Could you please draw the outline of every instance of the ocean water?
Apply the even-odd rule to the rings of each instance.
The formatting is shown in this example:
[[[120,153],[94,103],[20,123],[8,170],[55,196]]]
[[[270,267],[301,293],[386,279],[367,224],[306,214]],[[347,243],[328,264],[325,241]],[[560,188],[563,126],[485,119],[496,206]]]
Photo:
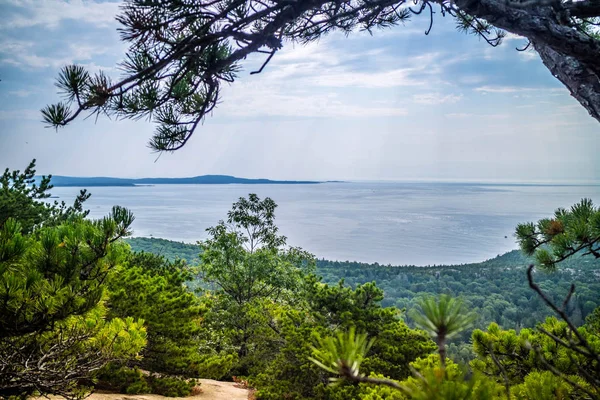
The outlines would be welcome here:
[[[424,265],[478,262],[517,248],[514,236],[516,224],[551,216],[556,208],[571,206],[585,196],[600,204],[600,186],[551,186],[495,185],[440,183],[326,183],[303,185],[166,185],[127,187],[90,187],[92,195],[87,204],[93,218],[106,215],[114,204],[130,208],[136,217],[133,227],[135,236],[151,236],[192,243],[207,238],[205,230],[225,217],[232,203],[249,193],[256,193],[261,197],[271,197],[279,206],[276,212],[276,221],[281,233],[288,237],[288,244],[301,247],[319,257],[334,260],[348,260],[397,265]],[[81,188],[54,188],[52,194],[70,203]]]

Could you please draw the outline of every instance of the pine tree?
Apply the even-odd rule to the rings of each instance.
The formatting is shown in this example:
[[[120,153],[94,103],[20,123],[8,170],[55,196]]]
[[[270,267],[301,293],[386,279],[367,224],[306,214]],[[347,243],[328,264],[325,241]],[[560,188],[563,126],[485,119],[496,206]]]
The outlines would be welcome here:
[[[551,270],[555,269],[557,264],[571,257],[578,256],[593,256],[600,259],[600,207],[595,207],[591,199],[583,199],[569,209],[560,208],[556,210],[553,218],[542,219],[536,223],[529,223],[519,224],[516,229],[516,236],[523,251],[528,255],[534,255],[539,266],[544,269]]]
[[[113,268],[122,260],[123,245],[117,240],[128,234],[133,217],[127,210],[115,207],[109,217],[96,221],[72,219],[59,225],[39,228],[24,236],[19,222],[9,218],[0,228],[0,340],[0,396],[17,396],[24,397],[34,394],[57,394],[70,398],[80,397],[86,393],[85,382],[90,382],[95,372],[110,361],[135,357],[145,343],[144,321],[129,318],[106,321],[104,281]]]
[[[0,178],[0,227],[5,224],[8,219],[12,218],[18,221],[23,232],[30,233],[34,228],[42,225],[55,224],[74,216],[86,217],[89,211],[83,211],[83,203],[91,196],[83,189],[76,198],[72,206],[67,206],[65,202],[51,202],[45,201],[52,195],[48,192],[52,189],[51,180],[52,176],[43,176],[36,180],[35,158],[23,172],[17,170],[11,171],[7,168]]]
[[[0,201],[0,389],[0,397],[57,394],[69,398],[77,398],[86,394],[96,372],[108,362],[136,357],[147,341],[143,321],[129,318],[106,320],[105,294],[105,281],[117,265],[122,262],[127,247],[119,240],[129,234],[133,216],[128,210],[115,206],[108,217],[94,221],[83,219],[88,214],[83,209],[83,202],[90,196],[83,190],[70,208],[64,202],[47,203],[51,183],[51,176],[36,179],[34,159],[24,172],[6,170],[1,178]]]
[[[199,375],[201,359],[198,336],[204,309],[198,297],[184,286],[193,277],[188,266],[182,261],[169,262],[162,257],[148,253],[134,253],[128,256],[127,262],[116,270],[109,282],[109,318],[130,317],[144,319],[147,332],[148,343],[144,349],[140,360],[127,363],[152,372],[190,376],[195,378]]]

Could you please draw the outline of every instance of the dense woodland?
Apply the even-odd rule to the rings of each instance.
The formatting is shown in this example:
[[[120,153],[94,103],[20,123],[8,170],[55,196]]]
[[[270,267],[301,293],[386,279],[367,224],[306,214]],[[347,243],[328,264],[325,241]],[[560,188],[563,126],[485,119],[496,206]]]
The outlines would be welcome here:
[[[587,199],[538,223],[524,223],[516,228],[517,239],[528,258],[516,251],[479,264],[426,267],[398,267],[318,260],[305,250],[288,245],[275,224],[277,203],[251,194],[236,201],[223,220],[207,230],[208,239],[193,245],[158,239],[130,238],[134,214],[116,205],[107,217],[90,221],[84,207],[89,194],[83,190],[72,206],[50,202],[51,176],[35,181],[35,161],[22,172],[5,170],[0,184],[0,398],[20,398],[53,394],[76,399],[98,389],[130,394],[155,393],[170,396],[186,396],[198,391],[197,378],[235,380],[252,388],[255,399],[514,399],[596,398],[600,397],[600,324],[598,256],[600,237],[600,210]]]
[[[372,281],[385,293],[380,305],[384,307],[395,307],[401,310],[410,310],[416,308],[419,298],[444,294],[462,298],[467,308],[477,314],[473,327],[483,329],[493,322],[505,329],[516,329],[535,327],[538,322],[553,314],[545,305],[542,299],[531,290],[525,277],[527,268],[534,260],[519,250],[515,250],[480,263],[421,267],[413,266],[388,266],[345,261],[330,261],[322,259],[316,261],[316,274],[322,277],[323,281],[333,285],[342,283],[346,286],[355,287]],[[539,271],[535,279],[554,301],[562,301],[569,291],[571,284],[577,285],[566,312],[578,327],[600,304],[600,260],[589,256],[576,255],[562,262],[561,268],[553,272]],[[162,239],[137,237],[126,239],[133,251],[143,251],[162,255],[172,260],[184,259],[193,265],[199,261],[198,255],[201,250],[198,245],[183,243]],[[455,360],[466,363],[474,357],[469,343],[471,332],[465,331],[449,345]],[[187,284],[192,288],[203,287],[203,281],[197,280]],[[401,316],[411,327],[415,323],[406,312]]]
[[[445,294],[463,297],[466,307],[476,312],[479,318],[474,325],[483,328],[494,322],[507,329],[517,329],[534,326],[552,313],[532,291],[525,277],[527,266],[535,261],[518,250],[508,253],[480,263],[421,267],[413,266],[390,266],[344,261],[330,261],[319,258],[316,262],[316,272],[327,284],[338,284],[342,279],[344,285],[353,287],[374,281],[385,294],[381,306],[409,310],[415,307],[417,299],[423,296]],[[572,283],[577,287],[567,310],[569,316],[577,325],[581,325],[587,315],[600,305],[600,260],[593,257],[577,255],[564,261],[555,272],[538,271],[535,278],[541,287],[548,290],[550,296],[556,301],[566,296]],[[133,251],[154,253],[171,260],[184,259],[191,265],[196,265],[199,261],[200,246],[196,245],[154,238],[135,237],[126,239]],[[410,324],[410,317],[406,317]]]
[[[175,261],[178,259],[184,260],[191,265],[199,265],[201,247],[198,245],[158,238],[150,237],[132,237],[125,240],[131,247],[132,250],[136,252],[143,252],[152,253],[161,256],[170,261]]]

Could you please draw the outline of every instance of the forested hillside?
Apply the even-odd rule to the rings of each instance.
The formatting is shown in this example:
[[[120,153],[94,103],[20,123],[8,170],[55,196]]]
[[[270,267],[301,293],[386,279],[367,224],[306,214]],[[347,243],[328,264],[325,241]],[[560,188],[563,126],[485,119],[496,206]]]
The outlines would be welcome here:
[[[535,261],[525,255],[518,249],[502,255],[479,263],[459,265],[442,265],[425,267],[407,266],[390,266],[344,261],[317,260],[317,273],[327,283],[336,284],[342,279],[346,285],[353,287],[369,282],[374,282],[384,291],[383,306],[409,310],[415,308],[417,299],[429,295],[448,294],[462,297],[468,309],[477,313],[475,327],[483,328],[496,321],[504,329],[517,329],[534,326],[552,313],[530,289],[526,279],[526,267]],[[537,272],[536,278],[542,288],[547,289],[555,301],[565,297],[572,283],[577,286],[568,309],[569,315],[578,326],[600,303],[600,258],[574,256],[564,261],[561,268],[554,272]],[[193,264],[199,261],[200,246],[153,238],[131,238],[127,240],[133,251],[151,252],[173,260],[181,258]],[[470,333],[462,335],[463,340],[468,341]],[[410,317],[404,316],[412,326]]]
[[[193,265],[199,264],[200,248],[198,245],[180,242],[157,238],[135,237],[124,239],[131,247],[134,252],[148,252],[162,256],[170,261],[174,261],[178,259],[182,259]]]
[[[395,267],[349,262],[336,262],[321,260],[317,262],[319,274],[328,282],[334,282],[340,279],[353,286],[374,280],[384,290],[385,296],[382,305],[409,309],[414,308],[416,298],[431,294],[447,294],[463,297],[468,308],[478,313],[477,326],[485,326],[494,321],[504,328],[532,327],[550,313],[543,302],[532,293],[525,278],[527,266],[533,263],[533,259],[526,257],[520,251],[516,250],[480,263],[460,265],[446,265],[430,267]],[[600,303],[600,260],[588,257],[575,256],[565,262],[561,269],[551,273],[541,271],[535,275],[542,288],[548,289],[556,301],[565,297],[572,282],[577,286],[568,313],[578,325]]]

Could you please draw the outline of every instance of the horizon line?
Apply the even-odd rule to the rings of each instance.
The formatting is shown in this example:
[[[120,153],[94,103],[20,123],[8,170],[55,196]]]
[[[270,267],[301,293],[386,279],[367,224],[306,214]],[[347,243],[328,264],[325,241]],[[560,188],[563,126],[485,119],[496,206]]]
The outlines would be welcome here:
[[[53,177],[83,179],[112,179],[133,180],[156,179],[187,179],[213,176],[226,177],[249,180],[262,180],[286,182],[299,182],[330,183],[420,183],[443,184],[495,185],[498,186],[514,185],[527,186],[600,186],[600,180],[580,180],[550,179],[528,180],[494,179],[485,178],[477,179],[470,178],[465,179],[449,178],[395,178],[373,179],[314,179],[282,178],[248,177],[242,177],[234,175],[220,174],[208,174],[189,176],[175,176],[135,177],[105,176],[97,175],[91,176],[61,175],[47,174]],[[35,175],[36,179],[45,175]]]

